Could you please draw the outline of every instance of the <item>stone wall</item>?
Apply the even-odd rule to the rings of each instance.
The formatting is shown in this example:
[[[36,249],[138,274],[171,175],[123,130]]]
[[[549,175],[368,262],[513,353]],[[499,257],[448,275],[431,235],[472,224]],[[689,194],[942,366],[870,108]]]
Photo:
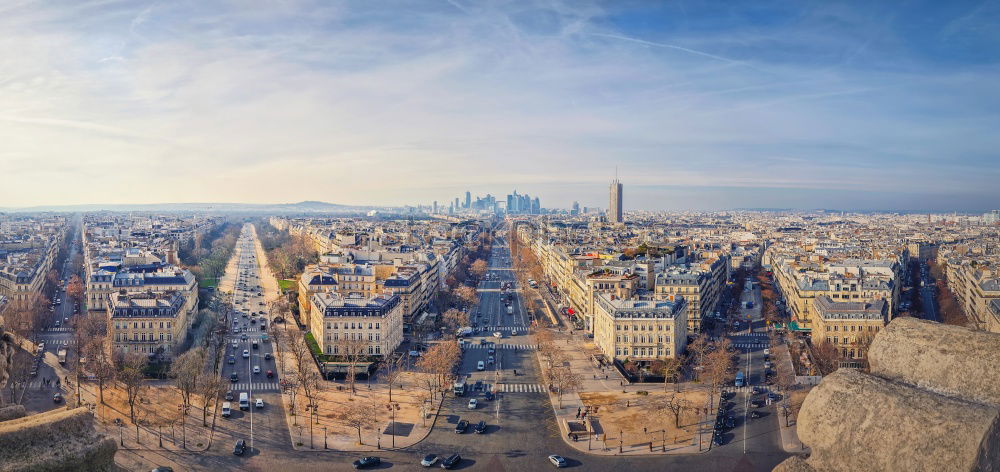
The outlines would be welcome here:
[[[117,448],[115,441],[98,433],[94,426],[94,417],[85,407],[70,410],[58,409],[30,416],[23,416],[0,422],[0,471],[30,471],[34,472],[63,471],[109,471],[114,469],[114,458]],[[12,411],[10,416],[16,416],[17,412]]]
[[[898,318],[891,323],[875,338],[869,351],[870,374],[844,368],[826,377],[806,398],[798,418],[798,435],[813,451],[808,459],[797,457],[783,462],[774,470],[784,472],[827,471],[831,472],[868,470],[879,471],[1000,471],[1000,367],[1000,335],[908,318]]]

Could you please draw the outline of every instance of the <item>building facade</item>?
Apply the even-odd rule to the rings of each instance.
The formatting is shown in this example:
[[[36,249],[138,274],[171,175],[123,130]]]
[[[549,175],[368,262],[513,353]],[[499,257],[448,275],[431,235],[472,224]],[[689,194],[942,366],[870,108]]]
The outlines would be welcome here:
[[[628,360],[636,362],[643,366],[649,366],[653,361],[676,357],[684,351],[687,341],[687,303],[681,298],[677,298],[673,301],[655,300],[620,299],[611,294],[601,293],[596,295],[596,311],[594,319],[594,341],[597,346],[606,356],[622,361]]]
[[[364,341],[364,350],[369,356],[382,357],[392,353],[403,341],[403,309],[400,296],[394,295],[377,295],[373,297],[346,297],[334,292],[315,293],[311,299],[313,315],[309,327],[322,353],[330,355],[343,355],[346,341]]]

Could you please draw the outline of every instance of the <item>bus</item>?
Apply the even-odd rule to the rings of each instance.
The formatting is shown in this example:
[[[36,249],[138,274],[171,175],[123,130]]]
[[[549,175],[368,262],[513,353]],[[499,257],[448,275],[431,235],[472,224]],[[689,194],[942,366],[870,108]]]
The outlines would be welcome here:
[[[735,386],[738,387],[743,387],[744,385],[744,375],[742,371],[738,371],[736,375],[735,380]]]

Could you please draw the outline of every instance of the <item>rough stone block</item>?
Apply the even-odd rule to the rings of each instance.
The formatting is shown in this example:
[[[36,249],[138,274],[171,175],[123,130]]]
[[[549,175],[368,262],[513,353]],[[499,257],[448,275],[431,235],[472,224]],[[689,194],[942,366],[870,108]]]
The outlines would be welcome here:
[[[898,318],[890,323],[873,341],[868,352],[871,373],[876,376],[908,383],[937,392],[986,403],[1000,404],[1000,354],[1000,335],[910,318]]]
[[[807,397],[799,414],[798,431],[803,442],[813,449],[808,464],[821,471],[982,471],[987,472],[1000,470],[1000,410],[992,406],[942,395],[903,383],[867,375],[851,369],[841,369],[825,378]]]

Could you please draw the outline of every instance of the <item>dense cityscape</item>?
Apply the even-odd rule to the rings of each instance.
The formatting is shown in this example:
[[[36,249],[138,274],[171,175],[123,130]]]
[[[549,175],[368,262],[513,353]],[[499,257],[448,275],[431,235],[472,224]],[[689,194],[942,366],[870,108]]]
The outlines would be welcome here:
[[[473,470],[896,472],[1000,470],[1000,163],[997,156],[1000,3],[986,2],[608,2],[596,0],[316,2],[57,1],[0,3],[0,116],[5,144],[0,148],[0,472],[79,471]]]

